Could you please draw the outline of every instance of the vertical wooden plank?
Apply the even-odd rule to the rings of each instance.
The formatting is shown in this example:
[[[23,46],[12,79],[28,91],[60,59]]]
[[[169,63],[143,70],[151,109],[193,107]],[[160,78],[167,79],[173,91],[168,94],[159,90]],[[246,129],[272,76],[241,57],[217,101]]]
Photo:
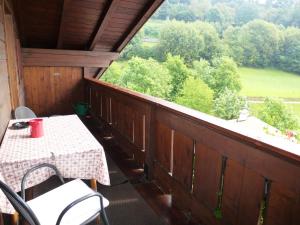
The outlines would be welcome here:
[[[132,142],[133,140],[133,111],[131,107],[126,105],[124,105],[123,113],[124,123],[124,131],[123,135],[128,139],[128,141]]]
[[[270,194],[269,200],[267,206],[267,211],[265,223],[267,225],[288,225],[286,224],[293,225],[300,224],[300,198],[299,187],[296,187],[293,189],[285,187],[285,185],[274,181],[271,185]]]
[[[237,162],[230,159],[227,160],[227,161],[225,173],[224,188],[224,190],[222,200],[222,223],[225,224],[237,224],[239,204],[241,192],[244,173],[244,167],[240,164]]]
[[[157,122],[156,127],[156,149],[155,158],[160,165],[168,172],[172,172],[170,171],[171,163],[171,135],[172,131],[170,128],[159,122]]]
[[[207,147],[203,144],[199,142],[196,142],[195,153],[195,175],[193,194],[197,200],[207,207],[212,211],[216,208],[217,204],[218,197],[217,192],[218,194],[221,172],[222,156],[214,150]]]
[[[192,183],[193,163],[194,150],[193,149],[193,140],[177,131],[175,131],[174,136],[173,154],[174,154],[173,174],[172,174],[175,179],[184,187],[187,192],[190,192],[191,190]]]
[[[263,198],[264,188],[264,178],[252,170],[251,170],[247,168],[244,169],[243,182],[243,186],[241,191],[239,208],[238,217],[238,224],[241,225],[257,225],[259,217],[260,209],[261,202]]]
[[[139,149],[144,150],[144,137],[145,133],[144,128],[144,117],[145,115],[138,113],[140,112],[135,112],[134,115],[134,143]]]

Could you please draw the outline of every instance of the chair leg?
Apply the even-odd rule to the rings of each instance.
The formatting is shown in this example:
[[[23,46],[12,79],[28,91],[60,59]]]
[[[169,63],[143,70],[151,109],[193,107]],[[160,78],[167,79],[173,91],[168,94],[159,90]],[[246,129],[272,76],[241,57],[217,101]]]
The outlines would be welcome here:
[[[101,209],[101,215],[100,213],[103,222],[104,222],[105,225],[109,225],[108,219],[104,208],[102,211]]]

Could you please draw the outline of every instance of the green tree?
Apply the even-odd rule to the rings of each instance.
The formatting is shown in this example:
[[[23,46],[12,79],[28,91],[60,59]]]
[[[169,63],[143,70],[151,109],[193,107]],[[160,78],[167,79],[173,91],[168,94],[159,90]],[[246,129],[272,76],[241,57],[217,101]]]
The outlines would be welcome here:
[[[189,6],[190,9],[194,14],[197,18],[198,19],[204,19],[205,12],[211,7],[210,0],[191,0],[191,2]]]
[[[240,25],[246,24],[247,23],[255,19],[259,18],[259,13],[257,5],[253,3],[243,3],[236,11],[235,20],[235,24]]]
[[[169,52],[173,55],[178,55],[183,58],[185,62],[190,63],[194,60],[200,59],[200,55],[204,48],[204,42],[203,37],[199,35],[199,33],[195,27],[190,24],[182,22],[174,21],[170,21],[165,24],[161,31],[159,47],[161,53],[164,60]]]
[[[239,65],[242,65],[244,62],[244,44],[242,43],[241,36],[241,28],[239,27],[234,27],[230,26],[224,33],[224,36],[223,43],[227,46],[228,50],[228,55],[233,58],[235,62]]]
[[[280,68],[287,71],[294,72],[300,74],[300,29],[294,28],[289,28],[284,31],[284,39],[279,58],[279,68]]]
[[[120,64],[117,62],[113,62],[106,71],[101,78],[103,81],[118,85],[120,81],[121,74],[122,72]]]
[[[130,42],[123,50],[121,54],[121,59],[129,59],[134,56],[138,55],[139,52],[142,51],[142,46],[144,34],[144,31],[142,30],[140,30],[134,37]]]
[[[243,65],[249,66],[262,67],[272,66],[272,60],[278,52],[279,48],[282,38],[280,30],[273,24],[267,22],[262,20],[255,20],[248,23],[242,27],[240,33],[239,31],[240,37],[240,44],[242,44],[243,50]]]
[[[267,123],[275,127],[281,131],[286,133],[286,130],[295,130],[300,127],[299,126],[298,121],[284,104],[281,100],[272,99],[270,98],[266,98],[260,111],[259,111],[257,116],[262,120]]]
[[[193,73],[194,77],[202,80],[205,81],[209,80],[213,69],[210,64],[207,60],[201,59],[201,60],[193,62],[193,69],[194,69]]]
[[[207,21],[216,25],[218,32],[222,35],[224,30],[226,30],[226,28],[230,26],[234,23],[235,11],[233,8],[226,4],[222,3],[217,3],[219,4],[216,4],[207,11],[205,15],[205,21]]]
[[[241,87],[241,84],[238,72],[236,63],[232,59],[228,57],[222,57],[220,58],[213,59],[212,66],[209,67],[204,61],[198,63],[194,61],[194,68],[196,72],[200,77],[214,92],[216,99],[226,88],[233,91],[240,91]]]
[[[197,22],[193,24],[197,30],[199,34],[203,39],[204,43],[204,47],[202,51],[200,53],[200,57],[205,59],[207,60],[211,60],[215,57],[220,57],[223,53],[223,49],[222,44],[217,31],[215,27],[211,24],[206,22]]]
[[[186,66],[180,56],[172,56],[171,54],[167,54],[167,59],[164,65],[168,70],[171,77],[171,88],[169,98],[173,102],[178,96],[179,95],[184,83],[187,78],[191,73],[191,72]]]
[[[170,77],[169,73],[167,69],[155,60],[151,59],[146,60],[138,57],[133,57],[128,63],[125,69],[123,70],[120,82],[120,85],[136,91],[158,97],[165,98],[169,96],[170,87],[169,82],[170,84]]]
[[[214,115],[223,119],[229,120],[232,119],[236,119],[240,116],[240,112],[245,105],[245,100],[243,97],[239,96],[237,92],[225,88],[225,89],[219,96],[219,97],[214,100],[213,105],[213,111]]]
[[[180,96],[177,97],[175,101],[177,103],[188,107],[205,113],[211,113],[212,108],[213,96],[213,92],[204,82],[199,79],[193,78],[194,77],[189,77],[185,82],[182,90]]]

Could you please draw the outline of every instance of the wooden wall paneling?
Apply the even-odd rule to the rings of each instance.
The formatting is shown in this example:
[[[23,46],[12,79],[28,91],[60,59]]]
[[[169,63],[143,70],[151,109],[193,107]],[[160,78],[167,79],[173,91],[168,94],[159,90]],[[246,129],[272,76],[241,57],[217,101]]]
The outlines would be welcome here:
[[[24,80],[26,95],[26,99],[27,105],[35,111],[39,115],[43,116],[47,115],[60,114],[68,114],[73,113],[73,104],[82,101],[84,98],[84,83],[82,79],[83,77],[81,68],[59,67],[24,67]]]
[[[25,98],[24,78],[23,73],[22,59],[21,46],[20,39],[17,37],[15,41],[16,45],[16,52],[17,66],[17,70],[19,81],[19,104],[22,105],[26,105]]]
[[[1,92],[0,99],[0,143],[1,141],[7,126],[9,119],[10,121],[11,115],[11,106],[10,97],[9,82],[8,78],[7,65],[6,60],[1,60],[0,58],[0,88]]]
[[[15,109],[18,105],[19,107],[19,81],[17,67],[16,46],[15,41],[15,37],[14,24],[12,15],[8,14],[7,13],[4,17],[5,31],[6,40],[6,44],[7,60],[8,66],[9,82],[10,86],[11,102],[12,109]]]
[[[284,183],[272,182],[271,186],[269,199],[267,205],[267,209],[265,223],[267,225],[287,225],[285,224],[293,225],[300,224],[300,197],[299,186],[296,186],[293,188],[286,187]],[[297,179],[299,178],[294,178]]]

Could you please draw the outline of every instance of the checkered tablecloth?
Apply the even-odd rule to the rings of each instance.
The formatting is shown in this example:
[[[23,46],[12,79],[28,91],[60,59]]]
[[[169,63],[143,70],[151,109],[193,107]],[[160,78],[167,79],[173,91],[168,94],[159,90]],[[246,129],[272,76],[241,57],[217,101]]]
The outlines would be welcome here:
[[[0,179],[13,189],[16,192],[20,191],[22,178],[27,170],[36,165],[47,162],[55,165],[61,172],[64,178],[96,179],[100,183],[106,185],[110,184],[108,169],[105,154],[103,148],[84,125],[76,115],[70,115],[68,116],[61,116],[45,118],[43,122],[44,130],[44,136],[40,138],[30,138],[30,128],[15,130],[10,129],[11,124],[21,120],[11,120],[9,124],[0,149]],[[28,177],[27,187],[32,187],[48,179],[54,173],[47,168],[38,170]],[[14,213],[14,210],[0,190],[0,210],[4,213]]]

